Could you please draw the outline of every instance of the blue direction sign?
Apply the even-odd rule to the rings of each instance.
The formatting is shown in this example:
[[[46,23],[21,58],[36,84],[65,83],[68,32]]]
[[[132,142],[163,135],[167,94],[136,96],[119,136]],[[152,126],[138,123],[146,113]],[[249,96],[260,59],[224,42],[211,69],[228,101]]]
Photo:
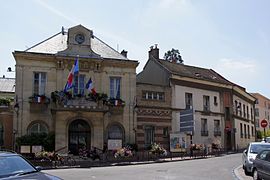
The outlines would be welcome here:
[[[181,110],[180,113],[180,132],[187,133],[192,133],[193,135],[194,131],[194,113],[193,109],[189,109],[185,110]]]

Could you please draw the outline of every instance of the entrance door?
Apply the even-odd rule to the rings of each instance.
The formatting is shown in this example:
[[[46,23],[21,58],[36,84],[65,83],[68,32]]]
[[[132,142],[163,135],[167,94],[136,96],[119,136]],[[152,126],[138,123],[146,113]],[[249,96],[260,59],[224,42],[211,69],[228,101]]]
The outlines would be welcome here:
[[[90,127],[86,121],[82,120],[74,120],[69,126],[69,150],[72,154],[77,155],[79,151],[79,149],[85,147],[88,149],[90,149],[91,145],[91,134]]]
[[[231,131],[227,131],[226,134],[227,137],[226,141],[227,143],[226,144],[227,150],[232,150],[232,140],[231,133],[232,135]]]

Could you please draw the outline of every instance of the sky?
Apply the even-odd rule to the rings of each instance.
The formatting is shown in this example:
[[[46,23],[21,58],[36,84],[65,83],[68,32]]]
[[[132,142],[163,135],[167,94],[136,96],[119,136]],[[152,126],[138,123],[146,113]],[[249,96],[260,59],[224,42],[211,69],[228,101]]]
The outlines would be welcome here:
[[[61,31],[62,25],[66,29],[81,24],[89,29],[93,30],[93,34],[120,52],[124,49],[128,51],[128,58],[132,60],[138,60],[140,64],[137,68],[137,73],[141,72],[148,59],[149,47],[157,43],[160,50],[160,57],[163,58],[165,52],[173,48],[179,50],[184,61],[184,64],[206,68],[213,69],[229,80],[245,88],[249,92],[258,92],[270,99],[270,85],[268,73],[270,66],[270,10],[270,1],[266,0],[257,1],[253,0],[138,0],[68,0],[10,0],[1,2],[0,11],[0,33],[0,49],[1,55],[0,76],[14,77],[15,72],[7,72],[8,66],[15,70],[15,61],[11,52],[17,50],[22,51]]]

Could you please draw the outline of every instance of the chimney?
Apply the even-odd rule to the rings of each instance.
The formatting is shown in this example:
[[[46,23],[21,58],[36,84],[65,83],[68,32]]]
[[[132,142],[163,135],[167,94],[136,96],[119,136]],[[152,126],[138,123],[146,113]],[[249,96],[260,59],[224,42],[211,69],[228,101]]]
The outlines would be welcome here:
[[[155,47],[151,46],[150,48],[149,55],[149,59],[155,58],[153,59],[159,59],[159,50],[157,46],[157,44],[155,44]]]
[[[122,50],[121,53],[123,56],[127,58],[127,55],[128,51]]]

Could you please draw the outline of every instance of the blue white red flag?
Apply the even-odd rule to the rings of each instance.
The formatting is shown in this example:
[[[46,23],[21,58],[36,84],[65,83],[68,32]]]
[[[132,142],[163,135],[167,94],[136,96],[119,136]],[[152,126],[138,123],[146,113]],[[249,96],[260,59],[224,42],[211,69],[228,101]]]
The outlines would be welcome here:
[[[91,79],[92,78],[90,78],[86,85],[86,89],[88,89],[89,93],[92,92],[90,93],[96,94],[96,93],[93,82]]]
[[[67,82],[64,89],[64,92],[66,92],[72,88],[73,88],[74,74],[79,72],[79,65],[78,58],[76,58],[76,59],[73,66],[72,67],[71,71],[69,73]]]

